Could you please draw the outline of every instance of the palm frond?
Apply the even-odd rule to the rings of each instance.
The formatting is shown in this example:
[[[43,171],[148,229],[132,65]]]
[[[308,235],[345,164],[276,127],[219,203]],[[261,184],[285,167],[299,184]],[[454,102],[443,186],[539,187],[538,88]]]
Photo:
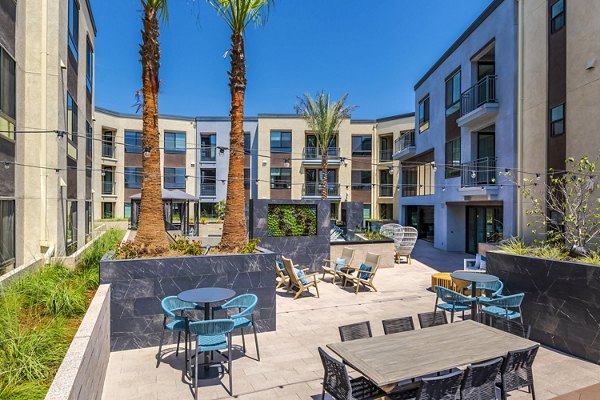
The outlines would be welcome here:
[[[167,22],[169,14],[168,9],[168,0],[141,0],[144,7],[149,7],[155,9],[159,17],[163,22]]]
[[[261,26],[265,24],[268,17],[270,7],[274,4],[274,0],[207,0],[209,3],[225,21],[232,31],[242,33],[249,24],[253,23],[257,26]]]

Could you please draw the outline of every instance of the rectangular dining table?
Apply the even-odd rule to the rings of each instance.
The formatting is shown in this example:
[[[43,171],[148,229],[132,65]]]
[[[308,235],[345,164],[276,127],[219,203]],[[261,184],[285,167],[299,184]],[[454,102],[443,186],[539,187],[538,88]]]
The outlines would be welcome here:
[[[468,320],[459,322],[399,333],[338,343],[328,344],[327,346],[353,368],[362,374],[379,387],[385,386],[418,377],[503,356],[512,351],[528,348],[537,343],[473,321]]]

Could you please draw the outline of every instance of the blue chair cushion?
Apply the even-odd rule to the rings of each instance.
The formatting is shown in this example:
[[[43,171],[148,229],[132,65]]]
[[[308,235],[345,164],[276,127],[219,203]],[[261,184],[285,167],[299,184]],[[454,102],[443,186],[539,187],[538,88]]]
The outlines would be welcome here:
[[[285,265],[284,267],[283,262],[279,261],[275,261],[275,262],[277,265],[277,266],[283,275],[287,276],[287,271],[285,269]]]
[[[198,351],[203,352],[218,350],[227,349],[227,340],[225,335],[216,335],[214,336],[198,336],[196,342],[197,340],[197,345]]]
[[[372,269],[373,268],[364,264],[361,264],[359,268],[359,274],[358,275],[360,279],[368,280],[370,276],[371,275],[366,272],[371,272]],[[367,271],[365,272],[360,272],[361,271]]]
[[[335,270],[339,271],[342,269],[347,267],[347,262],[345,258],[337,258],[335,261]]]
[[[234,322],[234,329],[249,327],[252,327],[252,322],[250,319],[243,317],[239,317],[237,318],[232,318]]]
[[[482,309],[483,312],[487,314],[498,318],[507,319],[513,319],[518,318],[522,315],[519,312],[508,309],[508,310],[504,308],[496,306],[489,306]]]
[[[183,331],[186,329],[185,322],[186,321],[180,320],[175,320],[166,324],[166,329],[173,331]]]
[[[303,285],[304,285],[308,284],[308,280],[305,277],[304,271],[300,270],[301,269],[294,268],[294,270],[298,278]]]
[[[452,304],[446,303],[441,303],[443,304],[438,304],[437,307],[446,311],[451,312],[453,311],[451,310],[458,311],[466,311],[471,309],[471,307],[467,305],[458,303],[453,306]]]

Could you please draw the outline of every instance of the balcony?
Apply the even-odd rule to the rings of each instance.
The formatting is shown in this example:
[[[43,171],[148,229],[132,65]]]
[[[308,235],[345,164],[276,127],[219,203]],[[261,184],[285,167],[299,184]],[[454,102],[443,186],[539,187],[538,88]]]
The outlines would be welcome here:
[[[464,92],[461,96],[461,115],[457,122],[460,127],[466,127],[472,130],[479,129],[488,126],[493,123],[498,113],[499,105],[496,96],[496,84],[497,76],[493,75],[488,75],[482,79],[473,86]]]
[[[415,135],[415,131],[413,130],[411,131],[403,132],[399,138],[395,140],[394,146],[394,150],[393,159],[402,161],[411,157],[416,154]]]
[[[216,160],[216,147],[212,147],[208,148],[205,148],[200,150],[200,161],[203,162],[215,162]]]
[[[305,165],[320,165],[322,161],[322,157],[323,153],[322,149],[317,147],[305,147],[303,150],[303,154],[302,163]],[[327,157],[329,165],[340,165],[341,161],[340,152],[340,148],[329,147],[327,151]]]
[[[102,157],[114,159],[112,158],[115,158],[115,147],[113,143],[111,142],[103,142],[102,145]]]
[[[322,183],[305,183],[302,187],[302,198],[321,198],[323,187]],[[328,183],[328,188],[327,193],[329,198],[340,199],[340,185],[337,183]]]
[[[379,197],[393,197],[394,195],[394,185],[385,183],[386,184],[380,184],[379,187]]]
[[[496,174],[496,160],[492,158],[482,158],[466,163],[461,164],[461,169],[460,173],[461,179],[461,187],[458,191],[464,196],[469,196],[486,197],[490,199],[498,193]]]
[[[103,181],[102,184],[102,194],[105,195],[114,195],[114,183],[111,179],[111,181]]]
[[[209,184],[201,183],[200,186],[200,197],[216,197],[216,184]]]
[[[393,150],[391,149],[381,149],[379,153],[379,161],[382,162],[389,162],[393,160]]]

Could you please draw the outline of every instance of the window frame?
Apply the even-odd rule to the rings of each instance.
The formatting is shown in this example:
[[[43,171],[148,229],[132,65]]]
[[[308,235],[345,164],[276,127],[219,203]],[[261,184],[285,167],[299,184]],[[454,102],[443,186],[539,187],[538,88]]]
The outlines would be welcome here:
[[[372,189],[372,170],[351,170],[351,190],[357,190],[366,191]],[[355,177],[355,173],[360,173],[361,182],[356,182]],[[368,173],[368,183],[364,182],[363,179]]]
[[[143,136],[142,132],[133,130],[124,130],[124,149],[125,153],[130,153],[141,154],[143,147]],[[133,141],[136,143],[129,143],[128,144],[128,136],[135,135]],[[129,140],[131,142],[131,137]]]
[[[164,136],[163,140],[164,144],[164,152],[168,154],[184,154],[186,151],[187,141],[187,137],[186,132],[176,131],[164,131]],[[183,148],[180,147],[181,143],[181,136],[183,136]]]
[[[461,138],[459,137],[448,141],[445,144],[445,179],[450,179],[460,177],[461,171]],[[458,151],[458,160],[455,159],[456,151]],[[451,153],[449,158],[449,145],[451,145]]]
[[[76,62],[78,62],[79,29],[79,25],[80,20],[79,16],[80,10],[80,5],[78,0],[68,0],[68,32],[67,37],[68,47]]]
[[[550,108],[549,113],[549,131],[550,137],[558,137],[564,135],[566,132],[566,120],[565,116],[566,112],[566,104],[564,102],[560,104]],[[562,118],[554,120],[553,117],[553,111],[558,108],[562,108]],[[559,133],[555,133],[555,126],[558,122],[562,124],[562,132]]]
[[[291,168],[287,167],[271,167],[270,172],[269,178],[270,185],[270,189],[280,189],[287,190],[291,189],[291,182],[292,184],[291,175]],[[276,169],[280,173],[275,175],[273,173]],[[289,175],[282,174],[283,171],[288,171]],[[274,177],[278,177],[279,179],[274,181]],[[281,178],[289,178],[288,180]]]
[[[124,182],[125,188],[140,189],[142,188],[143,172],[143,168],[139,167],[124,167]],[[133,182],[129,179],[133,176]]]
[[[16,112],[16,91],[17,75],[16,62],[8,52],[4,48],[0,46],[0,131],[1,129],[0,136],[14,142],[15,138]],[[7,61],[9,65],[6,76],[4,73],[4,66]],[[4,77],[8,77],[8,83],[4,82]],[[3,104],[6,101],[8,105]]]
[[[550,10],[549,14],[550,20],[549,27],[550,25],[550,33],[553,34],[563,29],[566,25],[566,7],[565,0],[558,0],[550,6]],[[554,9],[557,5],[562,3],[562,10],[555,15],[553,15]],[[556,25],[556,21],[560,21],[561,25],[557,27]]]
[[[352,157],[372,157],[373,139],[372,135],[352,135]],[[360,146],[361,150],[356,150],[355,143],[355,139],[361,139]],[[369,140],[369,149],[365,151],[364,146],[365,140]]]
[[[186,167],[164,167],[163,176],[164,189],[186,189]],[[180,173],[183,172],[183,175]],[[183,180],[180,179],[183,178]]]
[[[251,154],[252,146],[252,139],[251,134],[252,133],[244,131],[244,154]]]
[[[90,122],[86,120],[86,156],[90,158],[90,160],[93,156],[93,125],[89,123]]]
[[[461,85],[462,79],[461,72],[461,68],[457,68],[445,81],[445,102],[446,116],[451,115],[460,110],[461,90]],[[454,95],[458,93],[458,96],[455,100]],[[455,81],[458,76],[458,82]],[[458,89],[458,92],[455,91]]]
[[[430,128],[430,96],[431,95],[427,94],[419,101],[418,106],[418,112],[419,134],[423,133]],[[423,111],[421,111],[421,107],[423,104]]]
[[[94,61],[94,49],[88,36],[86,39],[86,85],[89,92],[91,95],[93,92],[93,77],[94,73],[93,69]]]
[[[270,133],[270,153],[291,153],[292,149],[292,131],[280,130],[271,130]],[[282,140],[284,134],[289,136],[289,146],[281,146],[281,143],[283,143],[283,138]],[[279,134],[279,142],[280,146],[273,146],[274,141],[273,136]]]
[[[16,232],[15,228],[16,226],[15,219],[16,215],[15,200],[9,199],[0,199],[0,218],[2,229],[0,229],[0,242],[2,245],[2,249],[0,252],[0,268],[4,267],[15,262],[16,258]],[[3,225],[6,222],[8,226]],[[4,218],[6,216],[9,218]]]

